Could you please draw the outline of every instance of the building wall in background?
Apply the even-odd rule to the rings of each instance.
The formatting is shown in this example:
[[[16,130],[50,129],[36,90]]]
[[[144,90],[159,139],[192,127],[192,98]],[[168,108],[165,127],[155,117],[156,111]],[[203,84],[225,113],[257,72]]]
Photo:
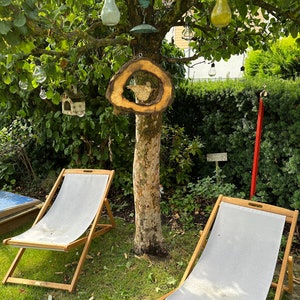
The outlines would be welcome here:
[[[189,67],[186,67],[186,77],[195,80],[222,80],[228,78],[234,79],[235,78],[240,78],[244,75],[241,71],[241,67],[243,66],[245,55],[234,55],[227,61],[222,60],[215,63],[216,75],[211,78],[208,74],[211,67],[211,61],[206,61],[201,57],[191,63]],[[177,26],[172,28],[169,32],[166,37],[169,41],[173,38],[176,45],[180,48],[184,50],[186,58],[193,55],[192,51],[189,47],[189,42],[183,39],[182,38],[182,32],[185,28],[181,26]]]

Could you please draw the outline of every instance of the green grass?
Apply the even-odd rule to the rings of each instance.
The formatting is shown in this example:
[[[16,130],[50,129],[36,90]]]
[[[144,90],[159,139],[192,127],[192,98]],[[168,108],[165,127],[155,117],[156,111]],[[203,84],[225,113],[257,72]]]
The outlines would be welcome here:
[[[0,286],[0,299],[7,300],[18,300],[26,299],[47,300],[50,294],[54,300],[61,299],[84,299],[119,300],[123,299],[138,300],[151,300],[156,299],[178,285],[182,275],[198,240],[198,230],[191,230],[183,234],[171,231],[168,227],[164,227],[164,233],[170,254],[170,258],[162,259],[147,256],[137,257],[132,251],[134,231],[134,224],[126,222],[122,219],[116,217],[117,227],[103,236],[94,239],[90,248],[88,259],[86,260],[76,288],[74,293],[38,287],[9,284]],[[36,250],[26,250],[17,270],[17,274],[28,278],[62,282],[72,276],[74,269],[74,264],[78,258],[78,249],[67,253]],[[0,279],[2,280],[18,249],[0,244]],[[29,225],[27,225],[9,234],[0,236],[0,240],[24,231]],[[298,299],[286,296],[282,299]]]
[[[76,290],[72,295],[68,292],[36,287],[9,284],[0,286],[0,299],[36,299],[40,300],[45,299],[50,295],[55,299],[88,299],[92,297],[103,300],[110,299],[116,300],[121,299],[141,300],[156,299],[177,285],[183,273],[197,240],[197,231],[194,230],[184,234],[179,234],[169,231],[166,227],[164,228],[166,240],[170,253],[170,258],[162,259],[147,256],[137,257],[132,250],[134,231],[134,225],[116,217],[117,227],[103,236],[94,239],[90,248],[88,259],[85,261],[82,273],[79,278]],[[28,249],[25,253],[15,274],[27,278],[61,282],[73,275],[74,264],[78,258],[78,249],[66,253]],[[17,251],[16,248],[0,244],[0,275],[1,281],[4,276]],[[1,240],[9,236],[14,235],[27,229],[24,227],[7,235],[0,236]]]

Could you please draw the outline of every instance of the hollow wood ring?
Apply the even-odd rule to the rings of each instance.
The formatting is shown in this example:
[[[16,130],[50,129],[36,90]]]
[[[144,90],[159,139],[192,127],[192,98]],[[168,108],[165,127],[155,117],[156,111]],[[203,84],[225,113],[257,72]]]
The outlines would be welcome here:
[[[140,114],[145,114],[161,112],[165,110],[172,102],[174,97],[174,90],[171,78],[160,66],[153,62],[149,59],[145,58],[139,58],[130,61],[123,66],[113,77],[110,82],[106,92],[106,97],[114,106],[118,110],[126,112],[134,112]],[[160,85],[158,93],[155,100],[150,104],[137,103],[130,101],[123,96],[124,88],[128,80],[132,75],[139,71],[145,71],[150,73],[154,75],[160,81]]]

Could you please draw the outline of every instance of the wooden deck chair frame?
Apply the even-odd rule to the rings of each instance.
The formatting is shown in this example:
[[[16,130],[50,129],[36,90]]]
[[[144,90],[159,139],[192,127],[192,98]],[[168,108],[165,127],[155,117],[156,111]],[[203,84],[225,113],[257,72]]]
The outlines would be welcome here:
[[[83,244],[84,246],[72,279],[69,284],[67,283],[62,283],[33,280],[22,278],[12,277],[14,272],[26,249],[27,248],[34,248],[35,245],[26,242],[14,245],[8,238],[2,242],[5,244],[21,247],[17,253],[17,254],[2,282],[3,284],[8,283],[23,284],[27,285],[40,286],[50,288],[66,290],[70,292],[73,292],[88,252],[92,239],[101,235],[115,227],[115,222],[107,197],[112,181],[114,174],[114,170],[103,170],[91,169],[87,170],[81,169],[63,169],[57,179],[37,217],[33,225],[35,225],[45,214],[55,199],[55,196],[64,179],[65,175],[70,174],[103,174],[108,175],[108,181],[105,188],[104,199],[101,203],[91,224],[89,230],[86,231],[86,235],[81,237],[65,246],[55,245],[51,245],[51,250],[62,251],[66,252]],[[106,224],[98,224],[100,217],[105,206],[110,221]],[[49,249],[49,245],[38,245],[40,250],[41,248]]]
[[[271,286],[276,289],[274,300],[280,300],[284,291],[293,294],[293,258],[290,254],[293,238],[297,223],[299,211],[295,209],[295,211],[264,203],[237,198],[227,197],[220,194],[214,206],[210,216],[204,228],[200,233],[200,237],[193,254],[183,275],[178,287],[157,300],[162,300],[173,294],[184,282],[192,271],[206,244],[210,232],[217,214],[221,202],[225,202],[264,211],[286,216],[285,222],[289,227],[287,239],[278,279],[276,283],[272,282]],[[284,284],[287,274],[287,285]]]

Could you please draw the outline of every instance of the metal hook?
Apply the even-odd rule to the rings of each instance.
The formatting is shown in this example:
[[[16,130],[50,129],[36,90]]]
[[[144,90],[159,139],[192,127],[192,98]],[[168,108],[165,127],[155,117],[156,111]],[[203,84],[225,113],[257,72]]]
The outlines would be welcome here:
[[[267,97],[268,96],[268,92],[266,90],[266,85],[264,85],[264,87],[260,94],[260,97]]]

